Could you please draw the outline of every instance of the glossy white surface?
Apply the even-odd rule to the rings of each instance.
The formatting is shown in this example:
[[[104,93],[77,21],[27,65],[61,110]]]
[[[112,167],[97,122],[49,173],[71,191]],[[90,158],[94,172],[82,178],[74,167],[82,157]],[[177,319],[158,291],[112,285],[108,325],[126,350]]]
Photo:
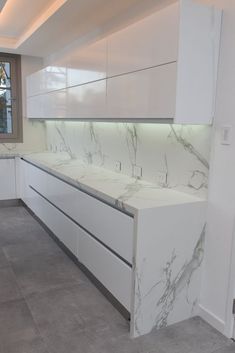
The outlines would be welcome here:
[[[87,267],[102,284],[109,290],[128,311],[130,311],[131,293],[131,287],[132,269],[123,262],[104,247],[82,230],[80,230],[79,235],[79,240],[78,257],[80,262]]]
[[[25,162],[21,162],[26,164],[28,171],[28,183],[32,186],[45,197],[90,232],[130,263],[132,263],[133,249],[133,219],[130,217],[94,198],[82,192],[35,167]]]
[[[177,65],[174,63],[149,69],[111,78],[107,80],[107,117],[116,118],[125,118],[130,119],[135,118],[139,118],[143,119],[148,118],[166,118],[173,119],[175,110],[176,78]]]
[[[176,123],[201,124],[210,124],[214,115],[217,71],[219,52],[221,12],[210,6],[198,4],[193,0],[181,0],[106,38],[81,49],[73,48],[58,60],[54,64],[33,75],[28,80],[28,96],[43,94],[43,98],[28,99],[28,117],[33,118],[41,117],[47,119],[54,118],[85,119],[89,118],[98,119],[160,119],[169,118]]]
[[[211,6],[207,6],[194,1],[182,0],[181,5],[178,65],[176,99],[176,109],[174,122],[187,124],[196,123],[200,124],[205,123],[209,124],[212,123],[215,111],[216,87],[218,67],[220,41],[221,21],[221,10],[218,10]]]
[[[77,251],[79,247],[78,244],[78,238],[79,230],[77,226],[69,219],[39,195],[31,189],[28,189],[27,205],[45,224],[59,239],[77,258]]]
[[[72,118],[81,118],[79,119],[88,118],[100,118],[105,117],[106,113],[106,80],[97,81],[89,83],[82,85],[69,88],[66,90],[67,98],[65,109],[67,110],[66,117],[71,119]]]
[[[108,77],[147,68],[163,64],[177,60],[178,48],[179,18],[179,2],[176,3],[149,16],[108,37]]]
[[[15,163],[15,159],[0,159],[0,200],[5,200],[16,199],[16,178]]]
[[[66,59],[67,77],[67,86],[73,86],[81,84],[98,80],[105,79],[107,75],[107,39],[103,39],[91,44],[82,49],[76,49],[70,53]]]
[[[117,173],[111,172],[105,169],[88,165],[78,160],[71,160],[66,153],[62,153],[57,155],[53,153],[35,153],[33,154],[28,154],[24,156],[25,160],[31,162],[49,172],[76,186],[114,205],[119,208],[134,214],[141,209],[166,206],[169,205],[203,201],[204,199],[195,196],[169,189],[162,189],[151,183],[134,179]]]

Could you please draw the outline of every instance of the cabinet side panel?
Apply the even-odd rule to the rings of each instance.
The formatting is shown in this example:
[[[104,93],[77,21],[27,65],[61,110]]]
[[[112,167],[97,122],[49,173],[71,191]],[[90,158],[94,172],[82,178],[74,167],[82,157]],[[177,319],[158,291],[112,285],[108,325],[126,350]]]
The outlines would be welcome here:
[[[217,71],[219,52],[220,33],[221,21],[221,11],[211,6],[207,6],[199,4],[191,0],[181,0],[180,25],[178,63],[177,91],[176,102],[176,110],[175,123],[184,123],[211,124],[214,114],[214,108],[216,88]]]
[[[146,334],[153,329],[158,329],[186,319],[198,314],[198,302],[201,284],[201,269],[204,253],[205,221],[205,202],[197,202],[195,203],[157,208],[141,211],[138,216],[136,254],[135,260],[134,299],[132,303],[131,328],[131,335],[135,337]]]

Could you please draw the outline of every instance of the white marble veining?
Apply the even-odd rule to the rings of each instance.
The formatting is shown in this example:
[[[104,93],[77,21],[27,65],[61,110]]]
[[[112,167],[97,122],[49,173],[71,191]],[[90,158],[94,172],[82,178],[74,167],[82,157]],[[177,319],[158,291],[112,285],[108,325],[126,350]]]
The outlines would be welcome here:
[[[141,210],[138,214],[137,224],[136,249],[134,268],[134,283],[135,299],[132,311],[133,322],[132,325],[132,334],[134,337],[145,334],[154,329],[158,329],[191,317],[198,314],[198,305],[200,297],[202,263],[204,256],[205,222],[206,202],[175,205],[153,209]]]
[[[174,189],[201,196],[205,196],[207,192],[210,148],[210,139],[211,127],[207,126],[198,126],[154,124],[110,123],[86,122],[56,122],[50,121],[46,123],[48,151],[49,150],[55,153],[67,152],[71,159],[76,158],[82,160],[85,164],[104,168],[111,171],[115,171],[115,162],[120,161],[122,165],[121,175],[133,176],[133,167],[137,165],[142,167],[142,179],[152,183],[161,188],[166,189]]]
[[[71,159],[68,153],[54,153],[46,152],[44,153],[34,153],[25,155],[24,158],[28,161],[59,177],[73,185],[77,186],[81,189],[90,193],[128,212],[135,214],[138,210],[157,207],[187,203],[200,202],[202,198],[175,190],[162,188],[152,183],[123,175],[119,173],[112,172],[101,167],[90,165],[77,159]]]

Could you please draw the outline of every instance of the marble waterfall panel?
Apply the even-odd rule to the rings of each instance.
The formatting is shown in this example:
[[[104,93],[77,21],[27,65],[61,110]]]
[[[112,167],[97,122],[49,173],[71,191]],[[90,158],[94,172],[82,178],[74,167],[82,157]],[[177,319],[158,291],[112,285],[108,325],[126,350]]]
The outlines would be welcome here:
[[[135,337],[145,334],[155,329],[161,328],[188,318],[197,315],[199,295],[201,286],[201,272],[204,253],[205,225],[205,214],[206,202],[200,201],[181,205],[141,210],[138,214],[137,219],[136,256],[134,260],[134,269],[133,282],[134,300],[132,304],[131,317],[131,335]]]
[[[115,172],[116,161],[121,161],[121,173],[131,176],[133,176],[133,169],[135,165],[142,167],[142,179],[155,183],[160,188],[172,188],[191,193],[204,196],[207,190],[209,163],[211,126],[204,126],[153,124],[113,123],[98,122],[46,121],[48,150],[57,153],[66,151],[71,159],[79,159],[91,165],[100,166]]]

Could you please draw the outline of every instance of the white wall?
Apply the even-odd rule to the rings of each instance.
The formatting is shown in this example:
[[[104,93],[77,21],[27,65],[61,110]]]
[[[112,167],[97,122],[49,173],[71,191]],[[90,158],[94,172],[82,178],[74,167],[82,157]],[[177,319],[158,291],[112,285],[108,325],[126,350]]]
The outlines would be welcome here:
[[[45,150],[46,146],[45,131],[45,124],[41,122],[29,121],[26,117],[26,76],[42,68],[43,63],[42,59],[34,57],[26,56],[22,56],[21,60],[22,72],[22,84],[23,116],[23,143],[0,143],[0,152],[15,151],[34,151]]]
[[[212,156],[210,166],[209,191],[208,220],[206,239],[205,267],[201,299],[202,315],[210,322],[222,332],[231,338],[232,332],[232,298],[235,297],[235,267],[231,256],[234,245],[235,189],[235,77],[235,0],[214,0],[210,2],[220,6],[224,9],[223,20],[221,44],[221,50],[219,70],[216,115],[214,125],[214,135],[212,145]],[[230,146],[221,145],[221,125],[231,125],[232,129],[232,141]]]

